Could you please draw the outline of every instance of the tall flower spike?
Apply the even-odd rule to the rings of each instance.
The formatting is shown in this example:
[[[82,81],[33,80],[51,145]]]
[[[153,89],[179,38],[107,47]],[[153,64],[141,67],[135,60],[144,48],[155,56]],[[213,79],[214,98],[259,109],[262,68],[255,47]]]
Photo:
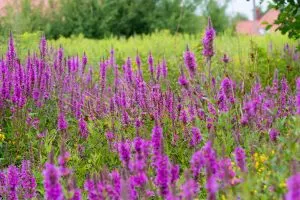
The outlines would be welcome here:
[[[124,166],[128,168],[129,167],[130,159],[130,148],[131,150],[130,144],[126,141],[121,141],[119,144],[119,150],[118,148],[119,153],[119,157],[122,162]]]
[[[79,130],[80,134],[82,138],[87,138],[89,133],[88,130],[87,124],[85,120],[81,117],[78,122]]]
[[[62,187],[60,183],[60,179],[61,175],[59,170],[55,165],[50,163],[46,163],[45,165],[45,169],[43,171],[44,180],[45,198],[48,200],[63,200],[64,198]]]
[[[208,59],[210,59],[213,55],[214,57],[214,49],[213,44],[215,36],[215,31],[212,25],[211,19],[209,17],[208,22],[208,23],[204,37],[202,41],[203,47],[203,56],[204,56]]]
[[[216,200],[216,193],[218,190],[218,186],[217,179],[215,175],[211,175],[211,176],[207,178],[206,187],[208,193],[207,195],[207,199],[210,200]]]
[[[40,53],[42,57],[45,57],[47,52],[47,43],[45,35],[44,34],[41,38],[40,43],[40,48],[39,46],[40,50]]]
[[[297,173],[289,178],[287,181],[288,194],[287,192],[286,197],[285,199],[288,200],[299,200],[300,198],[300,172]]]
[[[19,181],[19,175],[18,168],[12,165],[8,167],[7,172],[7,189],[8,187],[7,195],[7,199],[10,200],[18,200],[18,195],[17,193]]]
[[[192,127],[191,130],[192,136],[190,137],[192,137],[190,141],[190,145],[193,147],[198,145],[200,142],[202,138],[201,134],[200,129],[196,127]]]
[[[36,188],[37,186],[35,178],[32,173],[31,170],[30,161],[24,160],[23,159],[22,164],[20,176],[20,185],[22,189],[24,199],[31,199],[35,197],[36,195]]]
[[[300,77],[298,77],[296,83],[297,92],[296,97],[296,104],[297,114],[300,115]]]
[[[161,127],[157,125],[153,128],[152,133],[152,143],[153,151],[154,155],[156,155],[160,154],[162,149],[163,135],[163,131]]]
[[[162,64],[162,73],[164,78],[168,77],[167,76],[168,71],[167,64],[165,59],[164,57],[161,66]]]
[[[247,171],[246,164],[246,158],[244,149],[240,147],[237,147],[234,152],[235,156],[235,158],[237,165],[241,170],[241,171],[245,172]]]
[[[136,59],[136,64],[138,68],[138,73],[141,78],[142,76],[141,63],[141,59],[138,53],[137,52]]]
[[[8,46],[7,58],[9,67],[12,67],[14,63],[16,57],[16,53],[15,48],[13,36],[11,31],[10,33],[10,36]]]
[[[185,183],[181,186],[182,194],[183,199],[190,200],[194,199],[197,195],[199,191],[199,186],[197,182],[198,181],[196,181],[190,177],[189,176],[188,172],[186,170],[185,175]]]
[[[190,51],[189,47],[187,46],[186,50],[184,54],[184,62],[187,69],[189,70],[190,76],[192,79],[195,76],[197,64],[196,65],[196,61],[194,53]]]
[[[68,127],[68,123],[65,117],[65,114],[62,112],[60,112],[58,118],[58,130],[63,131],[67,129]]]
[[[151,51],[148,58],[149,70],[152,78],[154,78],[154,65],[153,61],[154,63],[153,59]]]
[[[0,196],[4,197],[5,195],[6,197],[6,177],[4,172],[0,171]]]
[[[163,197],[166,197],[169,193],[169,161],[167,156],[165,155],[160,155],[157,162],[156,175],[155,183],[159,188],[160,195]]]

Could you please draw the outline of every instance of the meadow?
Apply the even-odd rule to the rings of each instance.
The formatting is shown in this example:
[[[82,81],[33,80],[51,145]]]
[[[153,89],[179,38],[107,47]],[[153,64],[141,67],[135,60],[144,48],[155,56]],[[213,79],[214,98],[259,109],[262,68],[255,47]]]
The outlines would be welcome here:
[[[40,33],[16,35],[1,39],[0,52],[3,56],[0,60],[0,129],[0,199],[46,199],[53,200],[68,199],[72,200],[83,199],[175,199],[286,199],[291,200],[300,199],[300,53],[296,51],[297,42],[277,34],[262,36],[234,36],[228,33],[216,35],[211,26],[205,32],[198,35],[170,34],[166,31],[132,37],[127,39],[113,37],[102,40],[85,39],[81,36],[47,41]]]

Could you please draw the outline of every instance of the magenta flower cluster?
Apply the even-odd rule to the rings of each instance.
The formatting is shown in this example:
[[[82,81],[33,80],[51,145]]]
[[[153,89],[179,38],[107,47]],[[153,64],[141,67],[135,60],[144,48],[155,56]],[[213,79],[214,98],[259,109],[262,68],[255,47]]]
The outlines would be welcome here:
[[[67,144],[68,135],[72,129],[79,137],[78,152],[80,156],[85,152],[85,143],[90,137],[90,128],[94,120],[104,121],[110,119],[110,125],[103,125],[104,134],[110,151],[118,156],[121,167],[110,171],[104,169],[96,174],[88,174],[83,187],[77,187],[75,180],[75,173],[68,162],[72,155],[63,144],[56,162],[52,158],[43,165],[43,188],[44,199],[55,200],[66,199],[79,200],[86,196],[89,200],[114,199],[142,199],[159,198],[172,200],[183,199],[197,199],[204,190],[208,199],[217,199],[219,193],[242,183],[248,172],[250,151],[241,140],[239,132],[243,127],[269,134],[269,141],[272,145],[278,143],[282,134],[277,125],[277,120],[300,114],[300,77],[296,82],[296,95],[292,90],[284,76],[280,81],[276,75],[272,84],[264,88],[258,79],[249,93],[238,80],[234,81],[232,77],[213,78],[210,92],[203,90],[202,85],[198,83],[197,60],[191,49],[186,49],[180,73],[176,79],[180,90],[172,89],[169,79],[167,62],[165,58],[154,61],[153,54],[149,54],[146,64],[149,68],[150,80],[147,80],[140,55],[133,59],[128,57],[120,67],[117,63],[113,49],[107,58],[102,58],[97,69],[91,67],[87,55],[66,57],[62,46],[55,50],[48,47],[45,37],[41,38],[39,53],[27,54],[25,65],[18,59],[12,35],[9,40],[6,57],[0,60],[0,108],[9,111],[15,116],[23,109],[28,109],[29,105],[42,109],[50,102],[55,102],[57,113],[55,121],[57,132],[62,138],[62,143]],[[37,196],[37,183],[31,171],[30,162],[24,160],[20,168],[12,165],[0,172],[0,197],[6,199],[31,199]],[[225,116],[231,116],[232,134],[235,138],[237,144],[231,144],[231,156],[217,153],[215,142],[220,120]],[[214,54],[213,43],[215,33],[210,21],[203,40],[203,55],[210,59]],[[287,199],[299,199],[299,173],[289,179],[287,183],[288,188]],[[180,166],[170,151],[170,146],[183,145],[183,152],[192,152],[190,157],[185,157],[186,167]],[[40,120],[27,115],[24,122],[29,129],[39,130]],[[130,130],[134,131],[134,137],[128,137],[125,132]],[[37,137],[42,140],[47,133],[41,131]],[[108,79],[108,73],[113,73],[113,79]],[[223,61],[228,64],[228,57],[224,56]],[[152,132],[148,131],[149,125]]]
[[[25,160],[23,160],[20,169],[13,165],[10,165],[6,170],[2,171],[0,171],[0,197],[10,200],[27,199],[31,199],[37,196],[37,185],[36,180],[31,170],[31,165],[29,161]]]

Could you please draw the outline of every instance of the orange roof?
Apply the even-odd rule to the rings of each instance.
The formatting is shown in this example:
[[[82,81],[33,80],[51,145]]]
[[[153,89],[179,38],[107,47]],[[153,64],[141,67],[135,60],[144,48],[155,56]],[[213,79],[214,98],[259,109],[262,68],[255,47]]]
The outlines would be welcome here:
[[[253,21],[242,21],[238,22],[236,26],[236,30],[238,33],[245,34],[257,34],[256,28],[255,28],[257,25],[258,24]]]
[[[262,34],[261,30],[265,31],[265,26],[266,28],[267,24],[274,24],[275,21],[278,17],[279,13],[280,12],[274,9],[272,9],[270,10],[258,20],[254,21],[241,21],[237,23],[236,28],[237,33],[243,34],[256,35]],[[275,31],[278,26],[279,25],[273,25],[271,29],[270,30],[271,32],[275,32]]]
[[[262,17],[259,21],[260,26],[261,28],[265,28],[267,25],[268,24],[274,24],[274,23],[278,17],[278,16],[280,12],[278,10],[272,9],[270,10],[263,16]],[[273,31],[274,32],[278,26],[279,25],[273,25],[271,29],[271,31]]]

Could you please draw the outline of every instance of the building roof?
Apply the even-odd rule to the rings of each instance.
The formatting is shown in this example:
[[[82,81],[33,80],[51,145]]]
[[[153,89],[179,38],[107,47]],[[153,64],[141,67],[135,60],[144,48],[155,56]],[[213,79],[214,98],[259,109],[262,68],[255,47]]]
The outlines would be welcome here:
[[[275,32],[278,26],[278,25],[273,25],[274,23],[277,18],[278,18],[279,12],[278,10],[272,9],[271,9],[264,15],[259,19],[255,21],[241,21],[237,23],[236,28],[237,33],[243,34],[254,35],[260,35],[265,33],[266,31],[265,29],[268,24],[270,24],[274,26],[268,31],[273,32]]]

